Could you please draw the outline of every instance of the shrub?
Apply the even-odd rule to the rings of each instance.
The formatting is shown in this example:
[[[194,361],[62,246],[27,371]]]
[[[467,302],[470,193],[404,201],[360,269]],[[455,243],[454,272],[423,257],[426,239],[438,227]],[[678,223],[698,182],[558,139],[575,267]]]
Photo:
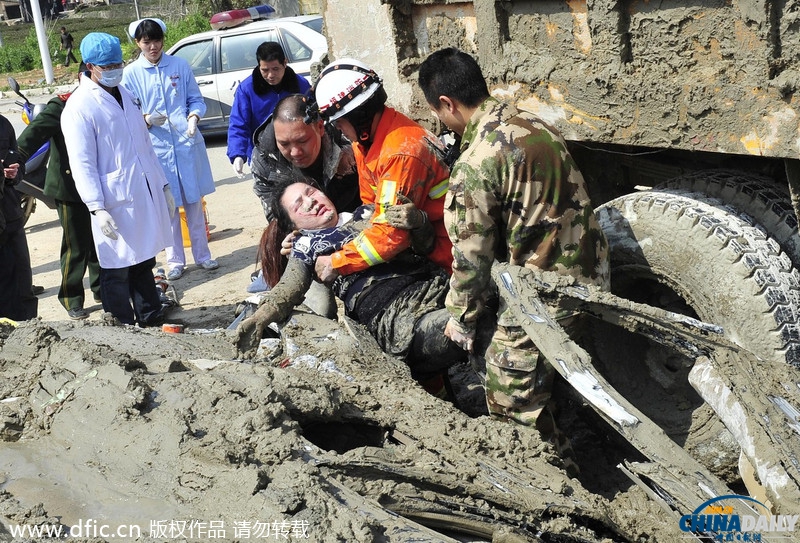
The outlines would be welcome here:
[[[68,17],[45,21],[47,27],[48,49],[51,53],[58,50],[60,43],[60,27],[64,25],[73,36],[76,44],[74,55],[81,60],[79,48],[80,41],[90,32],[104,32],[117,36],[120,40],[125,60],[133,58],[138,51],[136,45],[127,35],[128,24],[137,18],[133,6],[115,4],[111,10],[106,6],[84,8],[81,12],[81,16],[72,18]],[[3,29],[3,40],[4,46],[0,48],[0,73],[10,74],[43,68],[35,26],[31,23],[23,23]],[[168,26],[164,47],[164,51],[183,37],[203,31],[210,30],[209,14],[196,5],[190,8],[195,11],[184,16],[176,12],[173,20],[163,17]],[[63,52],[52,56],[52,60],[55,65],[62,60]],[[0,81],[0,88],[4,88],[5,81]],[[156,16],[146,12],[142,16]],[[110,11],[111,17],[104,16]],[[96,18],[91,15],[97,13]]]

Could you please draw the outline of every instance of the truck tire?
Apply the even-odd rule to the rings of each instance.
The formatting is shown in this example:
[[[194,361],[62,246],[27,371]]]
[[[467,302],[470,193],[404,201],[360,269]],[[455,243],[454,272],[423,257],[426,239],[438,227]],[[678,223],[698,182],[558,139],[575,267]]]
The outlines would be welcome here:
[[[720,169],[721,170],[702,170],[673,178],[656,187],[656,190],[665,189],[679,189],[702,194],[718,199],[753,218],[756,222],[764,227],[768,234],[780,244],[784,252],[791,258],[795,268],[800,268],[800,237],[798,233],[798,221],[793,210],[788,188],[769,177],[741,171]]]
[[[715,199],[685,190],[664,189],[624,195],[598,208],[597,215],[610,245],[612,290],[617,295],[721,325],[728,337],[760,357],[800,366],[800,336],[796,310],[799,294],[800,276],[780,246],[744,215]],[[729,482],[738,481],[738,443],[689,383],[688,376],[694,361],[644,338],[599,322],[593,333],[595,357],[607,379],[672,438],[719,477]]]
[[[800,368],[800,328],[797,311],[800,300],[800,274],[775,240],[769,237],[746,216],[717,200],[684,190],[665,190],[627,194],[600,207],[597,214],[610,246],[612,287],[616,294],[683,313],[691,310],[702,320],[721,325],[730,339],[764,359],[781,361]]]

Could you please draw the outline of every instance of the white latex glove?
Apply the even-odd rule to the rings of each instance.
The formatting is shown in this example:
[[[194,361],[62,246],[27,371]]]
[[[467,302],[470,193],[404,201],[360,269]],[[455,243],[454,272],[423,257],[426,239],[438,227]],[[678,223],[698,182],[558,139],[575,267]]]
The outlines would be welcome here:
[[[245,177],[243,172],[244,160],[242,157],[236,157],[233,162],[233,169],[239,179],[244,178]]]
[[[173,219],[175,215],[176,203],[170,187],[169,185],[164,185],[163,192],[165,197],[166,203],[169,213],[170,219]]]
[[[117,226],[110,213],[105,210],[98,210],[94,212],[94,216],[99,224],[101,231],[105,236],[113,240],[118,239],[117,230]]]
[[[150,126],[162,126],[166,122],[167,118],[164,114],[158,113],[157,112],[152,114],[145,114],[144,117],[145,122]]]
[[[196,132],[197,128],[198,118],[196,115],[193,115],[188,118],[188,126],[186,132],[186,137],[193,138]]]

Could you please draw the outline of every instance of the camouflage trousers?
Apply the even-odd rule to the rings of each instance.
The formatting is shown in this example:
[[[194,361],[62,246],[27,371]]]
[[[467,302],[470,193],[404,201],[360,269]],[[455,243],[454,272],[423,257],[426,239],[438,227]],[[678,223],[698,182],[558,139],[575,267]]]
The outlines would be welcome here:
[[[555,369],[535,346],[521,327],[513,325],[507,309],[502,304],[498,321],[504,323],[497,325],[485,355],[486,369],[486,400],[489,413],[492,417],[529,426],[535,426],[544,440],[552,443],[563,463],[564,468],[570,476],[575,477],[580,471],[568,436],[558,428],[555,420],[553,403],[551,399]],[[566,316],[558,321],[570,337],[575,338],[582,330],[582,320],[576,316]]]
[[[505,323],[497,325],[485,354],[486,368],[486,398],[488,411],[491,415],[528,425],[535,425],[550,400],[555,372],[552,366],[536,347],[521,327],[512,325],[507,315],[501,315],[500,320]],[[575,319],[571,317],[558,322],[569,333],[575,329]]]
[[[486,398],[488,411],[491,415],[528,425],[534,425],[550,399],[555,371],[538,350],[521,327],[498,325],[485,354],[486,366]]]

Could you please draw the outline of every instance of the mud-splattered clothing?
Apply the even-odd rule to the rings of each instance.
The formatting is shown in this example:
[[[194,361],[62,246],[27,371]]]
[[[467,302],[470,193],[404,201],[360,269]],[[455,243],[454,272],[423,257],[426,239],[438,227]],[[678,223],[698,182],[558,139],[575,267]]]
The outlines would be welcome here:
[[[397,203],[397,193],[405,195],[420,209],[426,212],[436,232],[436,243],[428,258],[449,272],[451,259],[451,244],[442,220],[444,199],[448,184],[449,171],[440,158],[443,152],[435,136],[407,117],[387,106],[382,115],[369,149],[358,143],[353,144],[359,175],[360,196],[363,203],[377,205],[370,226],[339,251],[333,253],[331,264],[340,274],[347,275],[389,261],[410,246],[410,232],[388,225],[384,216],[384,207]]]
[[[462,135],[460,158],[453,167],[445,207],[445,221],[453,246],[453,271],[446,306],[452,318],[466,330],[472,330],[487,301],[492,263],[495,259],[517,265],[564,273],[593,284],[607,285],[609,278],[607,242],[594,215],[584,180],[558,133],[533,115],[489,97],[474,113]],[[498,313],[498,325],[487,353],[487,401],[490,411],[527,423],[535,421],[543,400],[549,398],[550,371],[537,370],[539,354],[502,304]]]
[[[461,142],[462,153],[452,170],[449,191],[445,199],[445,220],[454,248],[453,274],[448,302],[450,313],[459,322],[471,327],[484,306],[492,261],[496,259],[518,265],[564,273],[594,284],[603,285],[608,283],[607,243],[595,217],[583,178],[566,148],[565,142],[555,131],[531,114],[489,97],[475,113],[466,127]]]
[[[365,325],[384,351],[407,361],[415,377],[433,373],[466,358],[466,353],[445,339],[434,344],[422,341],[428,336],[443,338],[445,320],[438,320],[439,327],[429,324],[423,331],[416,327],[422,317],[438,310],[443,310],[448,277],[444,270],[409,249],[401,253],[390,263],[373,266],[359,272],[338,277],[332,285],[333,292],[343,301],[347,316]],[[370,226],[373,213],[373,206],[360,206],[352,215],[343,213],[336,227],[301,232],[301,236],[294,243],[288,265],[280,280],[265,296],[258,311],[269,312],[269,320],[279,322],[287,319],[293,308],[301,302],[312,281],[314,263],[317,257],[338,250]],[[415,351],[411,343],[415,341],[426,344]]]
[[[292,245],[291,257],[299,260],[312,270],[317,257],[328,254],[339,249],[347,242],[354,238],[364,227],[363,221],[367,220],[373,211],[372,206],[360,206],[352,213],[340,213],[337,226],[312,230],[301,230],[299,236]]]

